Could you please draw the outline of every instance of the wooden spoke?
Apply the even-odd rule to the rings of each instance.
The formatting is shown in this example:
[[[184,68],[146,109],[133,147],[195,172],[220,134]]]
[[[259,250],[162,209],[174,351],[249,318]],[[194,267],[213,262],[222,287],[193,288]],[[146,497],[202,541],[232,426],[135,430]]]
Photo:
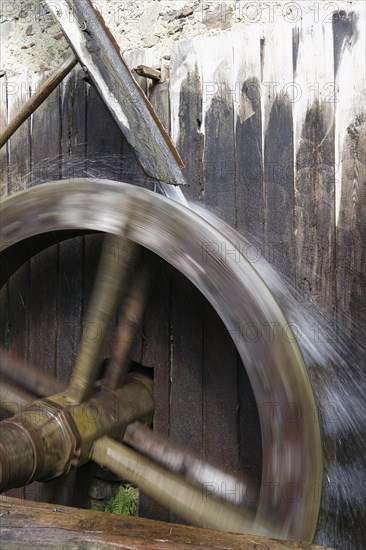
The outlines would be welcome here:
[[[230,503],[217,499],[207,492],[191,485],[179,476],[164,469],[123,444],[119,443],[108,437],[103,437],[95,443],[92,452],[92,459],[100,465],[106,467],[124,479],[138,486],[147,494],[162,505],[180,515],[188,521],[200,526],[238,533],[248,533],[253,532],[253,526],[254,514],[249,510],[235,506]],[[264,534],[265,529],[261,528],[261,533]]]
[[[111,360],[108,366],[104,382],[109,388],[114,389],[123,384],[129,369],[129,362],[130,356],[135,339],[136,329],[140,326],[148,297],[148,293],[151,279],[151,275],[142,267],[138,272],[121,307],[117,331],[117,342],[115,346]]]
[[[25,391],[14,386],[9,382],[4,380],[2,376],[0,386],[0,404],[1,412],[4,411],[13,415],[20,412],[23,407],[29,403],[35,400],[35,397],[31,394]]]
[[[19,386],[27,390],[32,394],[39,397],[46,397],[64,391],[66,386],[63,382],[48,374],[38,367],[29,364],[13,354],[0,347],[0,373]]]
[[[89,307],[84,325],[84,329],[79,354],[70,382],[70,397],[79,403],[87,399],[91,392],[99,371],[104,346],[121,298],[125,292],[130,272],[130,267],[135,257],[137,248],[124,237],[108,236],[104,242],[101,258]]]
[[[257,497],[251,498],[250,486],[254,487],[250,480],[244,480],[228,474],[221,469],[203,460],[193,452],[181,447],[166,437],[154,432],[149,428],[138,422],[128,425],[124,438],[124,442],[155,462],[165,467],[171,472],[182,476],[189,482],[203,489],[217,495],[223,500],[239,505],[242,505],[255,512]]]

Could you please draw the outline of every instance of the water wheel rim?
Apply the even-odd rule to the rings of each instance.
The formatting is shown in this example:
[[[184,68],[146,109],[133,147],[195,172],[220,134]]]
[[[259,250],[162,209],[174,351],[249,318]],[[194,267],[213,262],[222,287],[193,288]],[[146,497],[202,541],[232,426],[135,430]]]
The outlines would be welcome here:
[[[322,462],[321,437],[316,402],[300,350],[280,307],[250,261],[238,251],[233,255],[220,253],[235,249],[234,230],[225,231],[225,226],[211,214],[208,219],[189,208],[152,192],[125,183],[106,180],[91,181],[81,178],[69,182],[61,180],[40,185],[8,197],[2,201],[0,234],[3,252],[23,241],[41,234],[58,231],[98,231],[119,235],[128,216],[131,240],[151,250],[185,275],[210,302],[231,334],[249,376],[260,417],[263,456],[262,479],[254,532],[278,538],[311,541],[315,533],[320,503],[319,492],[322,485]],[[248,341],[240,335],[241,327],[249,324],[262,328],[270,326],[270,337],[259,342]]]

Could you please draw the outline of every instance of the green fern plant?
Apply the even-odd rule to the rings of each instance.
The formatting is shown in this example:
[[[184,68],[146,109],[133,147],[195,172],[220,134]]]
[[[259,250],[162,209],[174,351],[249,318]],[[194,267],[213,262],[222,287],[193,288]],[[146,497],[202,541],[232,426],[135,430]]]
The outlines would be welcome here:
[[[139,495],[139,489],[132,487],[127,487],[121,486],[117,494],[106,504],[105,509],[106,512],[110,512],[116,514],[128,515],[132,515],[136,514],[138,509]]]

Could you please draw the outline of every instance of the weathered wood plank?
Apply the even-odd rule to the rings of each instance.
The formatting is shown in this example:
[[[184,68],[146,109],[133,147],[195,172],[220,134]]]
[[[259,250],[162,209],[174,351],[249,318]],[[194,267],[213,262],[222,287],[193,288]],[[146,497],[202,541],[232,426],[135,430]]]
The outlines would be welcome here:
[[[298,46],[294,63],[294,82],[298,91],[298,97],[294,104],[294,114],[296,121],[294,129],[296,174],[295,181],[295,215],[297,270],[296,277],[297,283],[307,297],[315,301],[330,314],[334,314],[335,296],[335,183],[334,108],[335,98],[332,25],[314,23],[311,16],[306,16],[293,32],[298,33]]]
[[[0,79],[0,133],[3,132],[8,122],[8,79],[6,74]],[[8,145],[4,145],[0,150],[0,198],[5,197],[8,193],[8,177],[9,167],[8,156],[9,154]]]
[[[238,398],[239,410],[238,435],[239,461],[240,469],[250,481],[245,495],[241,495],[252,504],[258,501],[261,486],[262,464],[262,448],[260,418],[253,392],[246,370],[238,354]],[[235,336],[239,338],[243,335],[239,334]],[[261,412],[263,414],[263,407]]]
[[[76,57],[73,54],[53,73],[49,77],[31,96],[5,128],[1,129],[0,136],[0,149],[14,133],[47,98],[50,94],[60,83],[63,79],[72,69],[76,65],[77,61]]]
[[[365,432],[364,420],[360,416],[359,405],[364,399],[366,364],[365,336],[366,332],[366,154],[366,79],[364,57],[366,46],[366,18],[364,2],[356,2],[347,9],[336,11],[333,16],[333,30],[335,69],[335,79],[338,101],[335,105],[336,167],[336,300],[339,343],[345,342],[347,346],[347,374],[340,370],[337,374],[341,384],[352,384],[353,408],[348,414],[358,428],[357,436],[345,432],[343,438],[337,440],[337,461],[342,465],[346,463],[350,471],[363,471],[366,465],[364,448]],[[354,547],[362,547],[365,536],[365,526],[362,502],[366,500],[366,486],[360,488],[346,500],[341,487],[338,506],[332,505],[332,499],[328,497],[331,518],[327,523],[329,531],[341,531],[334,540],[339,541],[339,545],[346,547],[350,531]],[[349,440],[353,442],[350,454]]]
[[[202,74],[199,53],[197,49],[197,40],[192,41],[180,42],[172,46],[171,55],[170,78],[171,83],[170,90],[171,130],[172,137],[185,164],[184,173],[187,183],[184,193],[188,199],[204,201],[203,160],[204,138],[202,131],[203,114],[202,95]]]
[[[2,497],[0,501],[0,530],[2,543],[6,541],[7,548],[18,548],[25,543],[37,549],[63,547],[66,543],[67,547],[104,549],[113,547],[129,549],[133,548],[162,550],[168,548],[180,550],[195,548],[218,550],[224,548],[235,550],[262,550],[266,549],[277,550],[287,549],[298,550],[304,549],[315,550],[320,548],[305,543],[283,542],[251,535],[240,535],[166,523],[128,516],[118,516],[108,513],[80,510],[63,506],[55,506],[38,503],[33,503]]]
[[[66,382],[69,382],[70,375],[77,356],[81,331],[81,317],[83,298],[83,237],[79,237],[59,244],[59,260],[57,290],[58,312],[56,362],[56,369],[57,377]],[[62,153],[61,166],[61,175],[63,179],[69,179],[71,184],[74,178],[84,174],[86,163],[85,154],[86,106],[85,100],[86,94],[86,83],[82,80],[83,70],[77,67],[61,85],[60,96],[61,124],[61,149]]]
[[[235,147],[234,124],[234,104],[236,91],[235,76],[233,57],[234,53],[232,35],[227,35],[201,40],[200,44],[202,64],[202,88],[203,115],[202,130],[204,134],[203,170],[204,190],[204,205],[215,210],[216,214],[229,224],[236,226],[235,183]],[[210,51],[210,58],[202,60],[207,47]]]
[[[172,282],[171,313],[171,347],[170,435],[176,442],[202,453],[202,394],[203,312],[202,308],[203,300],[193,286],[174,270]],[[193,41],[174,45],[171,54],[171,129],[173,138],[186,165],[185,173],[189,185],[184,191],[186,196],[194,200],[203,200],[203,135],[201,131],[202,119],[202,78],[199,57],[199,38]],[[171,520],[180,519],[172,514]]]
[[[58,246],[56,244],[31,259],[29,279],[30,294],[29,307],[27,314],[29,325],[29,340],[28,357],[30,362],[43,368],[50,375],[56,375],[57,323],[58,310],[57,297],[58,267]],[[59,99],[60,91],[58,87],[48,98],[33,114],[31,118],[31,171],[29,185],[42,182],[49,177],[49,171],[54,172],[57,179],[60,177],[60,122]],[[33,483],[25,488],[26,499],[48,501],[52,496],[54,484]],[[47,74],[33,74],[32,81],[32,94],[38,89],[47,78]],[[55,158],[55,162],[49,161]]]
[[[203,398],[202,391],[203,325],[202,312],[203,297],[193,285],[182,275],[174,270],[172,282],[171,325],[171,361],[170,418],[170,436],[176,442],[200,453],[202,452],[202,414]],[[177,521],[176,515],[171,514],[171,521]]]
[[[234,103],[238,95],[234,78],[232,38],[217,37],[208,39],[198,39],[174,46],[172,53],[172,75],[173,81],[172,100],[173,135],[183,159],[187,159],[185,174],[190,187],[184,193],[193,199],[203,201],[231,224],[236,223],[235,187]],[[185,332],[203,340],[203,390],[202,412],[196,412],[202,423],[202,452],[204,457],[219,465],[235,472],[239,469],[237,426],[238,417],[236,355],[235,346],[206,302],[202,312],[202,336],[197,336],[198,325],[187,324]],[[199,376],[199,366],[195,375]],[[210,51],[209,57],[204,53]]]
[[[142,331],[141,364],[154,369],[154,399],[155,405],[153,426],[155,430],[165,435],[169,435],[170,423],[170,310],[171,282],[171,268],[167,263],[157,258],[152,258],[150,253],[145,250],[144,264],[150,273],[151,280],[149,305],[146,310],[144,317]],[[170,132],[169,86],[169,75],[163,66],[163,81],[155,84],[145,79],[146,92],[153,106],[167,131]],[[139,513],[144,517],[169,521],[169,511],[140,491]],[[138,65],[140,61],[151,66],[157,65],[152,51],[142,51],[138,59],[128,60],[130,67]]]
[[[9,180],[9,192],[14,193],[28,187],[29,180],[30,164],[29,150],[30,144],[30,121],[29,118],[18,131],[8,142],[10,175]],[[27,74],[20,74],[8,78],[7,84],[8,96],[8,121],[13,118],[24,103],[29,99],[30,93],[30,83]]]
[[[347,12],[334,14],[333,24],[334,48],[337,62],[335,77],[338,91],[336,107],[336,172],[337,266],[337,306],[338,322],[349,342],[356,364],[365,364],[364,352],[362,346],[366,329],[366,249],[365,245],[366,241],[366,186],[366,84],[365,67],[358,65],[366,48],[365,7],[364,2],[359,2]],[[353,371],[356,376],[357,367]]]
[[[8,284],[7,340],[8,348],[21,358],[28,360],[28,339],[29,319],[27,314],[30,300],[29,291],[29,263],[27,263],[14,274]],[[8,192],[10,194],[26,188],[28,186],[30,169],[30,119],[8,140],[8,155],[9,169]],[[8,104],[8,120],[12,119],[29,97],[29,81],[27,75],[21,74],[16,76],[9,77],[7,82]],[[24,488],[13,490],[12,495],[24,497]]]
[[[8,285],[6,285],[0,289],[0,339],[1,343],[4,347],[8,347],[8,333],[9,329],[8,322],[8,317],[9,313],[8,308]],[[8,195],[8,176],[9,168],[8,155],[9,153],[7,144],[4,147],[0,149],[0,199]],[[5,74],[0,80],[0,132],[6,126],[8,118],[7,75]],[[6,243],[0,241],[0,250],[4,247]]]
[[[262,90],[263,120],[264,174],[265,207],[266,213],[265,227],[266,255],[268,260],[278,269],[289,278],[293,278],[295,272],[293,203],[294,205],[294,168],[293,117],[292,108],[298,92],[293,83],[293,72],[292,27],[287,21],[283,24],[277,23],[265,27],[261,40]]]
[[[234,57],[236,94],[240,94],[235,103],[236,110],[235,127],[236,194],[235,201],[237,212],[236,229],[240,232],[253,235],[257,239],[263,242],[265,235],[265,200],[263,178],[263,154],[261,68],[260,27],[256,25],[250,25],[245,33],[238,33],[234,38]]]
[[[101,14],[95,11],[91,3],[87,1],[80,1],[76,4],[68,0],[64,0],[57,6],[51,1],[47,2],[51,11],[60,24],[65,34],[81,63],[87,67],[90,76],[124,135],[134,150],[147,174],[166,183],[183,184],[184,180],[181,170],[182,162],[168,135],[152,109],[150,104],[131,74],[121,55],[119,48],[111,35],[102,18]],[[86,30],[82,30],[86,24]]]
[[[152,277],[150,289],[150,296],[142,327],[143,341],[141,365],[154,369],[154,400],[155,406],[154,411],[153,430],[168,436],[170,428],[170,378],[171,352],[170,333],[171,267],[161,260]],[[141,516],[165,521],[169,521],[169,511],[141,492],[140,499],[139,513]]]
[[[114,122],[111,118],[96,89],[88,83],[86,101],[86,172],[89,177],[98,179],[106,177],[117,180],[120,169],[120,164],[121,138]],[[103,243],[104,235],[90,235],[84,237],[83,264],[83,295],[82,318],[82,332],[86,330],[89,338],[96,338],[98,333],[98,327],[84,327],[85,318],[92,293]],[[105,353],[105,358],[110,356],[111,349],[110,340]],[[115,155],[118,150],[117,159],[111,160]],[[113,141],[113,137],[117,142]]]
[[[254,256],[265,254],[265,234],[267,217],[264,175],[263,171],[264,135],[263,128],[265,123],[262,117],[266,115],[262,85],[264,55],[261,28],[252,24],[244,33],[236,33],[233,38],[234,44],[235,90],[235,117],[234,124],[235,146],[235,179],[236,229],[243,234],[253,238]],[[237,391],[235,395],[233,386],[232,399],[237,400],[238,407],[237,444],[239,456],[239,466],[247,478],[253,480],[247,495],[237,495],[255,502],[257,497],[261,479],[261,468],[262,462],[260,432],[257,408],[249,380],[242,361],[237,356]],[[236,327],[236,333],[230,334],[236,343],[241,338],[247,338],[246,327]],[[249,338],[253,338],[249,327]]]
[[[58,255],[58,248],[55,244],[49,249],[42,252],[31,260],[30,292],[31,296],[30,300],[29,323],[30,331],[29,356],[30,362],[41,367],[50,374],[55,375],[55,354],[57,335],[56,331],[57,305]],[[31,123],[32,128],[31,135],[31,162],[32,167],[29,184],[42,182],[44,177],[48,178],[48,173],[43,173],[43,167],[48,164],[50,159],[55,159],[54,169],[56,177],[60,177],[60,124],[59,101],[59,88],[51,94],[46,102],[42,104],[32,116]],[[32,90],[36,90],[39,85],[47,78],[47,74],[40,75],[36,74],[32,80]]]
[[[204,310],[203,357],[203,408],[202,412],[203,434],[203,457],[228,473],[236,474],[240,471],[239,462],[238,429],[238,411],[237,351],[231,338],[217,314],[209,304],[205,302]],[[235,486],[226,486],[218,489],[226,492],[235,491]]]

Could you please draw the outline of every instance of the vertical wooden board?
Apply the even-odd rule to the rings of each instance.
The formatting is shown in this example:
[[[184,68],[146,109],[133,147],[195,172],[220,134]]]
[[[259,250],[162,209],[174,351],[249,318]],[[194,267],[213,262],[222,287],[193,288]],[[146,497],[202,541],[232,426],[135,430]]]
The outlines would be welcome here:
[[[365,426],[357,424],[357,416],[364,400],[366,365],[366,349],[365,345],[366,323],[366,114],[366,80],[364,59],[366,46],[366,18],[364,2],[356,2],[344,9],[333,14],[333,31],[335,66],[335,77],[338,101],[335,106],[336,164],[336,247],[337,269],[336,289],[338,334],[341,342],[347,343],[347,380],[352,381],[349,390],[348,399],[352,399],[356,414],[353,418],[352,433],[345,433],[337,440],[337,460],[341,465],[346,464],[349,471],[355,476],[357,471],[364,472],[366,464],[365,449]],[[355,547],[363,547],[365,536],[364,505],[366,497],[365,486],[361,484],[357,489],[348,495],[341,491],[337,508],[330,505],[330,512],[335,519],[327,522],[328,532],[334,538],[335,531],[339,547],[347,548],[349,533],[352,533],[352,542]],[[342,384],[345,374],[342,370],[339,374]]]
[[[149,305],[144,315],[141,363],[145,366],[154,368],[154,400],[155,404],[153,430],[168,436],[170,427],[170,312],[171,290],[171,267],[162,260],[152,259],[150,253],[145,254],[146,268],[152,270],[151,274],[152,280]],[[163,77],[162,82],[155,83],[151,81],[147,82],[146,92],[149,99],[168,133],[170,133],[170,101],[169,97],[170,85],[168,67],[164,64],[161,69]],[[153,519],[169,521],[169,511],[158,504],[145,494],[140,493],[140,515]],[[152,53],[144,50],[144,55],[134,66],[143,63],[149,66],[156,66],[156,61]]]
[[[202,128],[204,135],[203,171],[204,189],[204,205],[214,209],[218,216],[231,225],[236,225],[235,182],[235,154],[234,131],[234,109],[235,95],[238,99],[238,93],[235,80],[233,43],[231,34],[216,37],[204,38],[200,39],[197,45],[201,55],[203,121]],[[210,51],[210,55],[204,57],[206,51]]]
[[[20,190],[27,188],[29,183],[30,163],[29,146],[30,148],[30,120],[28,119],[14,134],[8,142],[10,171],[9,192],[14,193]],[[8,78],[7,86],[8,90],[8,121],[12,120],[20,108],[28,99],[30,95],[30,83],[28,75],[25,72]]]
[[[0,291],[0,340],[3,346],[8,346],[8,285],[5,285]],[[8,146],[7,144],[0,149],[0,199],[8,195],[8,172],[9,168],[8,157]],[[0,80],[0,131],[3,131],[8,121],[8,109],[7,86],[7,77],[5,74]],[[5,242],[0,242],[0,250],[2,250],[6,244]],[[1,225],[1,217],[0,219],[0,227]]]
[[[310,14],[304,18],[294,32],[297,37],[298,45],[295,49],[294,67],[295,71],[294,82],[299,92],[299,98],[294,102],[295,166],[295,224],[297,267],[296,280],[298,285],[308,298],[315,301],[330,314],[334,314],[335,294],[335,178],[334,109],[335,95],[332,26],[323,21],[315,22]]]
[[[170,425],[170,357],[171,350],[170,341],[171,332],[170,328],[171,276],[171,268],[166,262],[159,260],[158,264],[151,276],[150,296],[143,323],[143,341],[141,365],[154,369],[154,409],[153,430],[169,437]],[[150,518],[169,521],[169,511],[141,492],[140,496],[139,515]]]
[[[79,349],[82,323],[82,313],[84,297],[84,237],[79,237],[59,244],[58,311],[57,360],[56,370],[58,378],[68,381],[75,363]],[[62,165],[61,163],[62,178],[69,179],[71,184],[74,178],[85,176],[86,172],[86,85],[83,70],[77,66],[63,82],[60,89],[61,135]],[[87,498],[88,488],[88,480],[89,464],[53,482],[53,497],[57,495],[57,500],[52,500],[58,503],[84,507]]]
[[[154,399],[155,403],[154,418],[154,430],[167,436],[169,435],[170,383],[170,354],[171,350],[170,339],[171,334],[170,329],[171,273],[172,269],[167,263],[162,260],[158,260],[158,264],[155,269],[155,273],[151,273],[151,286],[149,299],[143,323],[143,344],[141,362],[143,366],[154,369]]]
[[[8,347],[21,357],[27,359],[28,331],[28,322],[27,313],[29,305],[28,280],[29,265],[24,265],[14,274],[8,284],[9,291],[8,314]],[[9,179],[8,186],[9,195],[24,189],[28,186],[30,168],[30,123],[28,119],[17,131],[8,142]],[[14,117],[21,106],[29,97],[29,83],[27,74],[22,74],[8,78],[7,86],[8,94],[8,121]]]
[[[170,436],[180,444],[202,453],[202,414],[203,398],[202,394],[203,360],[203,312],[202,308],[203,298],[186,278],[174,270],[172,279],[171,308],[170,422]],[[199,38],[188,43],[178,44],[171,49],[171,79],[170,84],[171,96],[170,100],[171,110],[171,133],[185,164],[185,173],[189,187],[184,189],[185,197],[197,200],[203,200],[203,169],[202,162],[203,146],[201,103],[201,70],[199,58]],[[183,521],[172,512],[169,517],[171,521]]]
[[[11,278],[8,284],[7,335],[7,343],[10,350],[24,359],[28,360],[28,335],[29,287],[29,262],[19,269]],[[8,142],[8,163],[9,170],[8,193],[11,194],[24,189],[28,186],[30,167],[30,122],[26,121],[17,131]],[[12,119],[20,107],[29,98],[29,81],[26,73],[15,76],[9,77],[7,83],[8,105],[8,120]],[[14,491],[18,497],[23,498],[26,491],[22,488]]]
[[[294,154],[293,131],[293,115],[292,110],[293,102],[297,99],[298,91],[293,82],[293,55],[292,42],[293,38],[292,27],[287,21],[283,22],[277,21],[273,24],[269,24],[264,27],[261,40],[262,90],[262,115],[263,141],[265,210],[266,214],[265,227],[266,257],[271,263],[286,276],[292,279],[295,273],[294,220],[293,206],[294,202]]]
[[[51,374],[55,374],[55,368],[57,301],[58,259],[58,248],[56,244],[48,250],[43,251],[31,260],[30,294],[31,292],[29,321],[30,333],[29,358],[31,362],[42,367]],[[60,178],[60,132],[59,89],[56,89],[50,96],[35,112],[32,116],[31,125],[31,157],[32,167],[30,185],[36,180],[43,179],[43,175],[38,168],[49,159],[54,157],[58,172]],[[46,78],[47,74],[34,75],[32,83],[33,91]]]
[[[254,239],[253,244],[261,247],[263,254],[265,247],[266,208],[266,201],[263,172],[263,92],[261,85],[263,80],[262,65],[264,52],[261,41],[261,30],[259,25],[252,25],[243,32],[237,33],[233,36],[235,79],[238,96],[235,102],[235,122],[234,133],[235,137],[236,189],[236,205],[237,211],[236,228],[240,233]],[[259,430],[258,414],[249,380],[241,360],[237,358],[237,365],[238,439],[239,469],[255,483],[259,485],[261,470],[261,448],[257,444]]]
[[[7,196],[8,192],[8,177],[9,165],[8,160],[9,150],[8,143],[0,149],[0,198]],[[6,73],[0,80],[0,131],[2,132],[6,126],[8,122],[8,79]]]
[[[364,2],[358,2],[347,11],[335,14],[333,20],[334,48],[336,63],[336,78],[338,102],[336,104],[336,163],[337,251],[337,310],[339,327],[350,343],[350,348],[354,356],[354,366],[366,364],[363,342],[366,329],[366,280],[365,276],[366,270],[366,155],[366,86],[365,67],[362,61],[366,47],[365,8]],[[354,376],[361,375],[360,369],[354,368]]]
[[[57,377],[66,382],[69,380],[78,352],[81,330],[81,318],[83,294],[83,238],[79,237],[59,244],[59,268],[57,288],[58,312],[56,362]],[[82,77],[84,72],[78,66],[62,84],[60,89],[61,127],[61,144],[62,154],[61,175],[63,179],[68,179],[71,185],[74,178],[84,175],[86,163],[85,150],[86,102],[85,103],[86,84]]]
[[[263,182],[263,147],[262,124],[261,58],[260,25],[251,25],[242,33],[234,34],[234,64],[236,72],[235,79],[238,96],[235,103],[235,144],[236,180],[236,196],[235,200],[237,212],[236,228],[239,232],[253,235],[255,239],[264,241],[265,229],[265,200]]]
[[[56,243],[48,249],[38,254],[30,260],[30,269],[29,280],[30,294],[28,320],[29,324],[29,349],[28,353],[30,362],[43,368],[49,374],[56,375],[57,327],[58,304],[57,299],[58,273],[58,247]],[[60,130],[59,89],[56,89],[31,117],[31,170],[30,185],[41,183],[49,178],[50,172],[60,178]],[[53,484],[33,483],[25,488],[26,498],[30,500],[51,501],[54,490]],[[33,74],[31,90],[33,94],[37,88],[49,74]]]
[[[251,480],[251,485],[246,496],[250,500],[255,500],[258,498],[261,484],[262,464],[262,449],[260,420],[256,402],[250,382],[244,366],[238,354],[238,393],[239,415],[238,437],[239,443],[239,463],[240,471],[244,474],[247,479]]]
[[[121,163],[122,141],[121,133],[108,111],[98,93],[93,86],[87,84],[86,109],[86,133],[87,153],[86,172],[89,177],[99,179],[110,179],[119,180],[121,173]],[[85,318],[94,283],[104,236],[100,235],[85,236],[84,253],[84,278],[83,301],[83,318]],[[105,353],[106,357],[111,357],[113,334],[111,334]]]
[[[152,279],[151,298],[150,304],[144,316],[143,331],[142,365],[154,368],[154,393],[156,405],[154,417],[154,429],[165,435],[169,435],[169,401],[170,383],[169,379],[170,373],[170,304],[171,282],[171,267],[162,260],[151,258],[151,253],[145,253],[144,262],[147,269],[154,270],[151,274]],[[154,84],[150,82],[147,87],[147,94],[150,101],[165,126],[166,130],[170,133],[170,115],[169,94],[170,84],[168,74],[165,73],[165,82]],[[153,60],[148,55],[147,51],[144,57],[136,64],[143,63],[154,66]]]
[[[170,398],[170,436],[177,443],[200,453],[202,452],[202,426],[203,388],[202,384],[203,368],[203,297],[195,287],[178,271],[174,271],[172,283],[171,320],[171,347]],[[182,521],[174,514],[170,514],[171,521]]]
[[[180,443],[201,452],[202,440],[202,429],[201,425],[202,405],[202,304],[203,298],[196,288],[179,272],[174,271],[173,278],[171,323],[172,336],[171,371],[170,435],[173,439]]]
[[[29,303],[28,280],[29,267],[27,263],[19,269],[12,277],[8,284],[9,293],[8,312],[8,341],[9,349],[24,359],[28,358],[28,314]],[[30,124],[28,120],[12,137],[8,142],[9,180],[8,193],[12,194],[27,187],[30,169]],[[29,97],[29,83],[27,74],[23,74],[8,78],[8,121],[14,117],[21,106]]]
[[[238,409],[237,351],[233,342],[222,322],[210,304],[205,300],[205,315],[203,341],[204,345],[203,359],[204,363],[203,380],[203,457],[208,461],[217,465],[233,475],[239,471],[238,418]],[[227,487],[226,491],[235,490],[235,487]]]
[[[93,86],[87,85],[87,132],[86,136],[87,146],[87,173],[90,177],[102,179],[105,178],[118,180],[121,174],[121,163],[122,141],[121,133],[108,111],[98,93]]]
[[[202,70],[198,49],[199,39],[176,43],[171,50],[170,93],[171,127],[172,138],[185,165],[184,174],[188,185],[184,189],[184,195],[189,199],[203,201],[204,197],[203,165],[204,137],[202,130],[203,115],[202,108]]]

